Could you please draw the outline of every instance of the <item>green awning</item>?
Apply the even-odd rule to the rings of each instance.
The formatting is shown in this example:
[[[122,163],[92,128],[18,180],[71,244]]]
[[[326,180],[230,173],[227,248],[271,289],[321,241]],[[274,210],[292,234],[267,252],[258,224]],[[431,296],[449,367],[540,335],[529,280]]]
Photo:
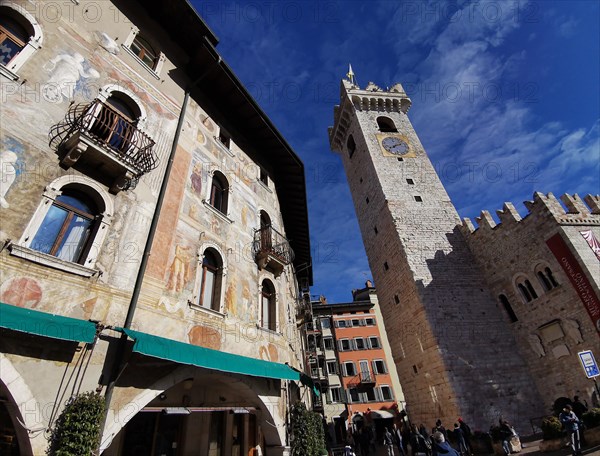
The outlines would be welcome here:
[[[3,303],[0,303],[0,327],[8,329],[51,338],[70,341],[90,343],[94,342],[96,334],[96,325],[91,322],[19,307]]]
[[[134,341],[133,351],[149,356],[184,364],[231,373],[267,378],[300,381],[304,384],[310,386],[318,394],[309,377],[285,364],[277,363],[233,354],[185,343],[124,328],[114,328],[123,332]]]

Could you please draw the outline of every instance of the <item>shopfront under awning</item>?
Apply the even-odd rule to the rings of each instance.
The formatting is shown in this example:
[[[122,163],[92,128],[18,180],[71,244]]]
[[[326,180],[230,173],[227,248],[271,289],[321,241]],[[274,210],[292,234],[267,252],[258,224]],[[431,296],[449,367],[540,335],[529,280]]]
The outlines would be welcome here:
[[[93,343],[96,335],[96,324],[92,322],[48,313],[20,307],[4,303],[0,303],[0,328],[12,330],[40,336],[69,341],[78,342]]]
[[[286,364],[277,363],[233,354],[181,342],[125,328],[115,328],[134,340],[133,351],[145,355],[161,359],[189,365],[231,373],[267,378],[286,380],[300,381],[305,385],[311,387],[315,393],[319,394],[309,377]]]

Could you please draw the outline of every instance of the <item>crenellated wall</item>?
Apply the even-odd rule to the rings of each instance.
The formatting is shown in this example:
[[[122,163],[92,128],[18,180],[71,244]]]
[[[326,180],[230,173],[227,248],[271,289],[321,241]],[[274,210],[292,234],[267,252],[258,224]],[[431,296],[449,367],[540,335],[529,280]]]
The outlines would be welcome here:
[[[511,203],[505,203],[502,209],[496,212],[501,222],[497,224],[489,211],[482,211],[475,226],[470,219],[464,219],[461,229],[467,243],[512,331],[517,342],[515,349],[519,351],[529,366],[538,389],[549,405],[558,397],[579,395],[590,403],[599,399],[594,395],[593,383],[585,377],[577,353],[589,349],[598,354],[600,350],[598,319],[600,315],[600,253],[594,252],[587,239],[600,238],[600,195],[588,195],[582,200],[579,196],[566,194],[557,199],[552,193],[544,194],[535,192],[532,201],[523,202],[529,212],[523,218]]]

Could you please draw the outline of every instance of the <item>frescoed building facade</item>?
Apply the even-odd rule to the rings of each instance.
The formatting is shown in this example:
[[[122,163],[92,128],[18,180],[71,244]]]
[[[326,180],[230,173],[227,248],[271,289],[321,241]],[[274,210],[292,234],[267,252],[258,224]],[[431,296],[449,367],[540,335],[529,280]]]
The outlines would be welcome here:
[[[296,327],[296,317],[312,279],[303,164],[217,52],[217,38],[187,2],[49,2],[1,0],[0,27],[2,34],[0,137],[2,168],[0,209],[2,250],[0,254],[0,387],[2,414],[11,420],[2,432],[14,454],[43,454],[47,445],[45,434],[72,393],[96,390],[107,397],[108,409],[100,450],[105,454],[149,454],[164,449],[165,454],[284,454],[290,449],[285,415],[289,404],[301,397],[300,371],[304,369],[302,338]]]

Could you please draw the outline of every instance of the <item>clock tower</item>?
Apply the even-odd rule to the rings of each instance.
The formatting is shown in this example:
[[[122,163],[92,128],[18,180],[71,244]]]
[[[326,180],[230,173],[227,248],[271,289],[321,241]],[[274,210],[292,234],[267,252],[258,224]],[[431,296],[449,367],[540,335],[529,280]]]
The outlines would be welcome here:
[[[529,429],[529,418],[543,415],[542,404],[526,366],[515,346],[515,341],[507,322],[486,285],[458,228],[460,219],[429,159],[407,115],[411,102],[399,83],[385,92],[371,82],[363,90],[352,81],[342,80],[340,105],[334,108],[334,126],[329,129],[330,147],[340,155],[344,165],[384,320],[395,363],[407,401],[407,410],[413,422],[431,426],[438,418],[450,429],[459,416],[473,427],[486,430],[502,416],[521,429]]]

